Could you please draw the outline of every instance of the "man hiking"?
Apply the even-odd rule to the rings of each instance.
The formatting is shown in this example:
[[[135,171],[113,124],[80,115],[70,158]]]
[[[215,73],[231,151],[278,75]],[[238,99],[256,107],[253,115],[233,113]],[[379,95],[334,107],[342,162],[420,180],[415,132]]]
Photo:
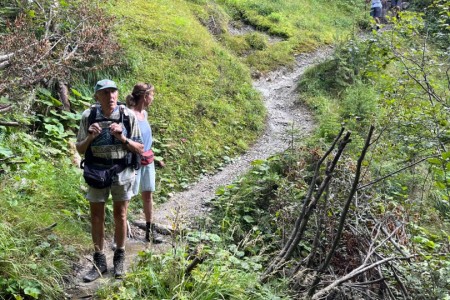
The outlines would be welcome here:
[[[130,160],[131,153],[143,153],[143,145],[141,141],[141,134],[134,114],[123,105],[118,105],[118,89],[114,81],[106,79],[97,82],[94,91],[94,97],[97,103],[83,112],[77,137],[76,149],[79,153],[84,155],[84,176],[89,187],[85,198],[90,202],[91,224],[91,233],[94,246],[93,267],[83,278],[86,283],[95,280],[107,271],[106,257],[104,253],[105,221],[105,203],[111,194],[112,195],[115,230],[114,234],[117,245],[113,258],[114,278],[120,278],[124,275],[125,243],[127,228],[127,213],[128,203],[133,194],[133,185],[135,177],[135,170]]]

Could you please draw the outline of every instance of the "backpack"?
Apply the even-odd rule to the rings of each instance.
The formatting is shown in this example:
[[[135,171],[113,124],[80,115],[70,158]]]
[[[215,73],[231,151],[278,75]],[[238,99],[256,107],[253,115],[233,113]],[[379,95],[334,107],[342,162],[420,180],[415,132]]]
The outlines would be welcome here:
[[[132,166],[137,170],[140,168],[140,155],[129,151],[125,157],[120,159],[108,159],[96,157],[94,158],[91,148],[90,144],[85,153],[84,159],[80,162],[80,168],[84,169],[84,163],[88,164],[97,163],[108,165],[109,164],[119,165],[120,167],[118,173],[127,167]],[[96,122],[109,121],[120,123],[124,124],[127,132],[127,138],[129,139],[131,136],[131,128],[130,117],[124,113],[125,106],[119,102],[120,115],[119,119],[114,119],[104,118],[97,120],[97,105],[91,106],[90,113],[88,117],[88,127]]]

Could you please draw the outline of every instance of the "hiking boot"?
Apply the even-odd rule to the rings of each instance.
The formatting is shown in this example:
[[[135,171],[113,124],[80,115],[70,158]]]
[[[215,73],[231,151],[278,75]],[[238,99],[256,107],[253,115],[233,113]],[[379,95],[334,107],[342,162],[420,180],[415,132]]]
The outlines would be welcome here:
[[[124,268],[125,254],[125,250],[123,249],[116,249],[114,252],[113,262],[114,268],[114,277],[117,279],[123,278],[123,277],[125,273]]]
[[[145,239],[147,242],[151,242],[150,241],[154,244],[158,244],[163,243],[163,239],[160,237],[156,235],[155,224],[153,223],[148,223],[147,221],[146,226],[145,235]]]
[[[106,257],[104,253],[95,252],[93,256],[93,267],[87,273],[83,278],[84,283],[85,282],[91,282],[97,279],[108,270],[107,269]]]

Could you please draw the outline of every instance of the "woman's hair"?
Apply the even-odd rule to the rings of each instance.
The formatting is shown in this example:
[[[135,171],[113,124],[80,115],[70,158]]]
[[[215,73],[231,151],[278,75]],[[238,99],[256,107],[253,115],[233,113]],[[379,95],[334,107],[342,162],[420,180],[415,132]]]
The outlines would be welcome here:
[[[137,83],[134,87],[132,93],[126,97],[126,105],[129,107],[133,107],[137,105],[143,100],[144,96],[148,93],[153,89],[153,85],[149,83]]]

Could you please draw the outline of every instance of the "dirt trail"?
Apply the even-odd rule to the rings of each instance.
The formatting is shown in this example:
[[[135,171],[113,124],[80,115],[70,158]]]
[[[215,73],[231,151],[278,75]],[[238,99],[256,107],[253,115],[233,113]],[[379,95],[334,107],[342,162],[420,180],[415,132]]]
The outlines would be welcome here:
[[[265,159],[288,148],[290,139],[287,131],[294,129],[302,135],[307,135],[311,132],[313,125],[312,116],[304,106],[298,102],[297,82],[307,68],[324,60],[331,55],[332,48],[323,48],[313,53],[298,55],[294,67],[290,69],[284,68],[270,73],[254,82],[254,88],[261,92],[268,114],[265,131],[256,143],[250,148],[248,152],[236,158],[219,172],[213,175],[204,176],[185,191],[177,193],[167,202],[155,208],[154,221],[159,225],[170,227],[174,224],[190,224],[196,217],[200,217],[207,212],[205,203],[213,198],[216,189],[220,186],[232,183],[237,178],[249,170],[251,162],[258,159]],[[110,271],[102,278],[91,283],[81,283],[81,277],[90,267],[90,256],[86,256],[76,268],[76,282],[66,291],[68,299],[91,299],[96,290],[103,284],[113,281]],[[144,250],[148,247],[152,251],[160,253],[169,249],[170,243],[168,236],[165,243],[158,245],[147,245],[143,243],[142,230],[132,226],[133,238],[128,239],[126,246],[127,252],[126,264],[128,268],[136,257],[138,252]],[[106,251],[109,269],[112,269],[112,251]]]
[[[250,148],[248,152],[236,158],[221,171],[214,175],[205,176],[187,190],[176,194],[167,202],[158,207],[154,218],[157,223],[169,225],[175,216],[174,211],[179,211],[178,219],[185,220],[190,220],[201,215],[206,209],[203,204],[214,197],[215,190],[220,186],[228,184],[247,171],[250,167],[251,162],[258,159],[265,159],[288,148],[290,137],[287,131],[294,129],[304,136],[311,132],[313,125],[313,119],[306,107],[298,102],[297,83],[300,77],[307,68],[325,59],[330,56],[332,49],[328,47],[309,54],[303,54],[296,57],[296,63],[293,69],[284,68],[262,77],[252,85],[262,94],[268,113],[265,132],[254,145]]]

